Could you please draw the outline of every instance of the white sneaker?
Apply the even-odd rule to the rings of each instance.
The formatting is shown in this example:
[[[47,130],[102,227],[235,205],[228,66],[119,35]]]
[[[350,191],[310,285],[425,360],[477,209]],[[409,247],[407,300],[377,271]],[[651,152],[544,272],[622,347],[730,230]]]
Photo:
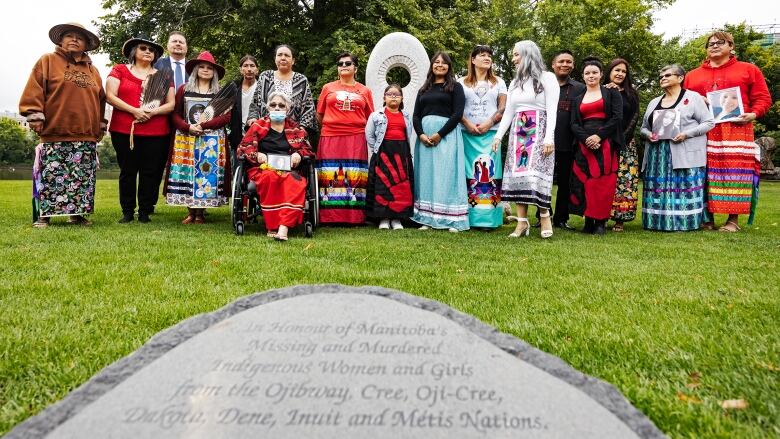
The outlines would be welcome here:
[[[420,229],[417,230],[429,230],[430,228],[429,226],[425,225],[424,225],[418,228]]]
[[[458,229],[454,228],[452,228],[452,227],[448,229],[449,232],[454,233],[458,233],[459,231]]]
[[[388,219],[384,219],[380,221],[378,228],[381,229],[385,229],[389,230],[390,228],[390,222]]]
[[[400,220],[399,220],[396,219],[391,221],[391,226],[393,230],[398,230],[403,229],[403,226]]]

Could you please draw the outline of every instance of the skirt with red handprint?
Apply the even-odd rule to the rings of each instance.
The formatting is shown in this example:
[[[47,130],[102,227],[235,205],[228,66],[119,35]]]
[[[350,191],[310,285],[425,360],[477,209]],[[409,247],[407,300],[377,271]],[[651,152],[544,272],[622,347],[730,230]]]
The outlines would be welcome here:
[[[413,165],[409,143],[405,140],[384,140],[377,153],[373,154],[369,166],[369,170],[366,203],[366,215],[371,218],[378,219],[403,219],[410,218],[413,214]]]

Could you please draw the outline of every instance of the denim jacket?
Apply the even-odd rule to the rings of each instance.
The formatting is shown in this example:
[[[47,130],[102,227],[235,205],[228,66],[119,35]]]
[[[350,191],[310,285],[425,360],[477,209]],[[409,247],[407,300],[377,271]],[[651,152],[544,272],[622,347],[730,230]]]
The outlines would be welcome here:
[[[365,129],[365,133],[368,146],[373,153],[377,153],[384,139],[387,128],[387,118],[384,113],[385,109],[383,109],[373,112],[369,117]],[[407,141],[412,144],[416,138],[413,132],[413,128],[411,116],[406,110],[401,110],[406,124],[406,131]]]

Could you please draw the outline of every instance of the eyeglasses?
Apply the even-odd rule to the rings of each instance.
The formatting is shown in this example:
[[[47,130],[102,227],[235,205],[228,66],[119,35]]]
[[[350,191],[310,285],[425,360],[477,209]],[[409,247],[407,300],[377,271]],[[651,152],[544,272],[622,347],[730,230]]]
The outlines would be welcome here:
[[[138,50],[143,51],[153,52],[154,51],[152,47],[151,46],[143,45],[138,45],[137,48]]]
[[[708,48],[712,48],[718,46],[722,46],[727,43],[726,42],[725,40],[719,40],[715,41],[712,41],[707,43],[706,46]]]
[[[338,67],[348,67],[353,65],[355,64],[351,61],[340,61],[336,63]]]
[[[402,96],[402,95],[394,93],[385,93],[384,96],[390,98],[401,98]]]
[[[659,80],[664,80],[662,79],[668,78],[672,76],[680,76],[679,74],[673,73],[668,73],[660,75],[659,76]]]
[[[281,103],[274,103],[276,102],[268,104],[268,107],[272,109],[278,108],[279,109],[285,109],[287,108],[285,104]]]

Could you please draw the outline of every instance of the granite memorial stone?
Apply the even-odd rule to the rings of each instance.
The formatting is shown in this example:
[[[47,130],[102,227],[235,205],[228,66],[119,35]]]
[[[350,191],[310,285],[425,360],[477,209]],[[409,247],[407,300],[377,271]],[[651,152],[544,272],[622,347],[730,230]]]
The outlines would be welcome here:
[[[194,317],[155,336],[138,351],[108,367],[58,403],[16,427],[6,438],[303,438],[551,438],[659,438],[666,437],[612,386],[576,371],[561,360],[437,302],[382,288],[321,285],[295,287],[247,296],[215,312]]]
[[[403,87],[404,103],[404,109],[413,114],[417,92],[423,84],[428,72],[430,61],[424,47],[418,39],[409,34],[401,32],[395,32],[386,35],[380,39],[370,54],[366,69],[366,86],[371,90],[374,100],[374,107],[378,109],[383,107],[384,91],[388,84],[387,79],[387,73],[392,69],[398,67],[406,69],[410,77],[410,82]]]

